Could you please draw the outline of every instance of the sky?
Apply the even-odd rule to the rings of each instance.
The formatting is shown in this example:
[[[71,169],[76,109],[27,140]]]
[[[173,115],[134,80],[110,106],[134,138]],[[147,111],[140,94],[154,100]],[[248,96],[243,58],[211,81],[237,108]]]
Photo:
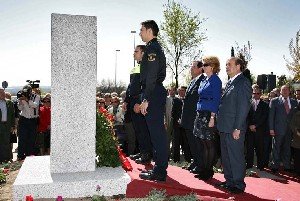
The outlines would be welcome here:
[[[117,81],[129,83],[129,73],[133,65],[133,50],[134,44],[143,44],[138,34],[141,22],[152,18],[160,25],[163,20],[163,6],[168,0],[151,0],[145,1],[135,0],[10,0],[0,0],[0,82],[6,80],[10,86],[23,86],[26,80],[41,80],[41,86],[51,86],[51,13],[97,16],[97,80],[108,79],[114,80],[115,69],[117,65]],[[181,2],[195,13],[200,13],[200,17],[207,18],[203,25],[206,30],[207,39],[202,45],[203,55],[213,55],[218,56],[221,62],[221,71],[219,75],[224,82],[226,78],[225,64],[230,55],[230,49],[237,42],[241,45],[247,44],[247,40],[251,42],[252,46],[251,54],[252,58],[248,67],[254,75],[273,73],[277,75],[285,74],[290,77],[291,73],[286,68],[283,55],[289,56],[288,44],[291,38],[295,38],[296,33],[300,28],[300,0],[294,0],[209,0],[182,0],[176,2]],[[166,79],[165,85],[173,80],[169,74]],[[137,31],[136,35],[130,32]],[[116,53],[116,49],[121,51]]]

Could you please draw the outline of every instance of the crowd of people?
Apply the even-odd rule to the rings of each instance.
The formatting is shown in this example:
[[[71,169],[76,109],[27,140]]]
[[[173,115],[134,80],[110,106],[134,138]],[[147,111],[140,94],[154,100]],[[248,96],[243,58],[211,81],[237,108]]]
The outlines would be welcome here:
[[[192,79],[188,86],[181,86],[177,89],[173,86],[168,87],[168,97],[162,84],[165,78],[165,58],[157,39],[158,28],[154,21],[147,21],[142,23],[140,35],[146,46],[142,45],[137,46],[134,52],[134,57],[138,64],[131,70],[130,81],[122,107],[124,115],[129,111],[136,141],[129,142],[139,146],[127,153],[137,163],[147,165],[153,160],[155,164],[152,170],[140,172],[140,177],[147,180],[166,181],[168,161],[180,162],[182,153],[184,160],[191,164],[185,168],[202,180],[212,179],[214,173],[213,168],[219,157],[226,181],[217,185],[234,193],[243,193],[246,186],[245,179],[246,169],[254,167],[254,152],[257,158],[257,169],[262,170],[269,168],[274,172],[278,171],[282,162],[284,171],[294,171],[299,175],[299,147],[300,133],[299,112],[300,90],[290,91],[290,86],[284,85],[271,91],[268,95],[264,95],[258,85],[251,85],[251,81],[247,75],[245,63],[242,59],[235,57],[229,58],[226,63],[226,71],[229,78],[224,89],[218,74],[221,68],[219,60],[216,56],[205,56],[199,61],[192,61],[191,70]],[[139,150],[139,154],[131,155],[135,150]],[[101,104],[107,103],[104,98]]]
[[[255,84],[251,86],[251,82],[243,73],[246,69],[245,63],[241,58],[231,57],[226,61],[226,71],[229,78],[224,89],[218,74],[221,69],[220,60],[215,56],[204,56],[201,60],[192,62],[190,69],[192,79],[187,86],[180,86],[177,90],[173,85],[166,90],[162,83],[165,79],[166,73],[166,59],[157,38],[159,28],[152,19],[141,23],[140,35],[145,45],[137,45],[133,55],[137,64],[132,69],[130,75],[130,83],[127,89],[119,95],[115,93],[97,93],[96,98],[97,108],[106,108],[108,112],[114,116],[113,126],[121,146],[128,156],[137,163],[147,165],[153,160],[155,164],[152,170],[143,170],[140,174],[140,178],[148,180],[166,181],[168,161],[178,162],[182,160],[181,154],[190,165],[183,168],[205,181],[212,178],[214,174],[213,168],[219,157],[226,181],[217,185],[233,193],[243,193],[247,184],[244,181],[246,170],[254,166],[254,152],[257,159],[257,169],[262,170],[269,168],[274,172],[279,171],[282,162],[284,171],[293,171],[299,175],[300,167],[300,89],[291,92],[290,86],[284,85],[271,91],[268,95],[264,95],[259,86]],[[26,156],[50,154],[50,131],[51,95],[48,94],[41,99],[38,91],[28,85],[23,88],[23,92],[15,104],[9,101],[10,93],[5,93],[4,89],[0,89],[0,162],[7,161],[12,159],[10,136],[14,134],[17,127],[18,141],[18,159],[23,160]]]
[[[36,155],[50,155],[50,141],[51,119],[51,94],[45,94],[42,99],[39,88],[34,88],[30,85],[25,85],[18,94],[17,100],[11,101],[12,96],[2,88],[0,88],[0,115],[1,119],[0,124],[0,163],[14,160],[13,159],[13,143],[18,143],[17,154],[17,160],[24,160],[27,156]]]

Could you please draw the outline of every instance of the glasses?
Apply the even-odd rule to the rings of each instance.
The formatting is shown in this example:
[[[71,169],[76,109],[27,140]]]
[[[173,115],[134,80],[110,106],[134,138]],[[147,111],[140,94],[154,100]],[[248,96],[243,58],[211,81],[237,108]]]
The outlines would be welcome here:
[[[260,93],[253,93],[253,95],[260,95]]]
[[[117,101],[113,101],[110,103],[119,103]]]
[[[206,63],[201,66],[205,67],[210,66],[210,64]]]

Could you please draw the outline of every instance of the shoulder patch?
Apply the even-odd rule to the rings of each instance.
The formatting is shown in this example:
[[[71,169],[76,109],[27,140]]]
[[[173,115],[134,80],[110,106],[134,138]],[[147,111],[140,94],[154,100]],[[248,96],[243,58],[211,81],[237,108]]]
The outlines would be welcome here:
[[[155,61],[156,58],[156,54],[152,53],[151,53],[149,54],[148,55],[148,61]]]

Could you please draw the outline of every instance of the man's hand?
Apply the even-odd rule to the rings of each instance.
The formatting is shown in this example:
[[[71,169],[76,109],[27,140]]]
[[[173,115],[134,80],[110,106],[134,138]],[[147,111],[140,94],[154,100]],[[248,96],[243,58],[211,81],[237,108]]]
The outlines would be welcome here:
[[[271,136],[275,136],[275,131],[274,130],[270,130],[270,134]]]
[[[140,113],[140,104],[135,104],[134,107],[134,112],[136,113]]]
[[[141,105],[140,106],[141,113],[145,116],[147,114],[147,110],[149,102],[147,101],[143,101]]]
[[[235,129],[232,134],[234,139],[237,140],[240,138],[240,130]]]
[[[124,112],[127,111],[127,104],[128,103],[124,102],[123,101],[122,108]]]
[[[256,132],[256,126],[254,125],[250,125],[249,128],[252,132]]]

